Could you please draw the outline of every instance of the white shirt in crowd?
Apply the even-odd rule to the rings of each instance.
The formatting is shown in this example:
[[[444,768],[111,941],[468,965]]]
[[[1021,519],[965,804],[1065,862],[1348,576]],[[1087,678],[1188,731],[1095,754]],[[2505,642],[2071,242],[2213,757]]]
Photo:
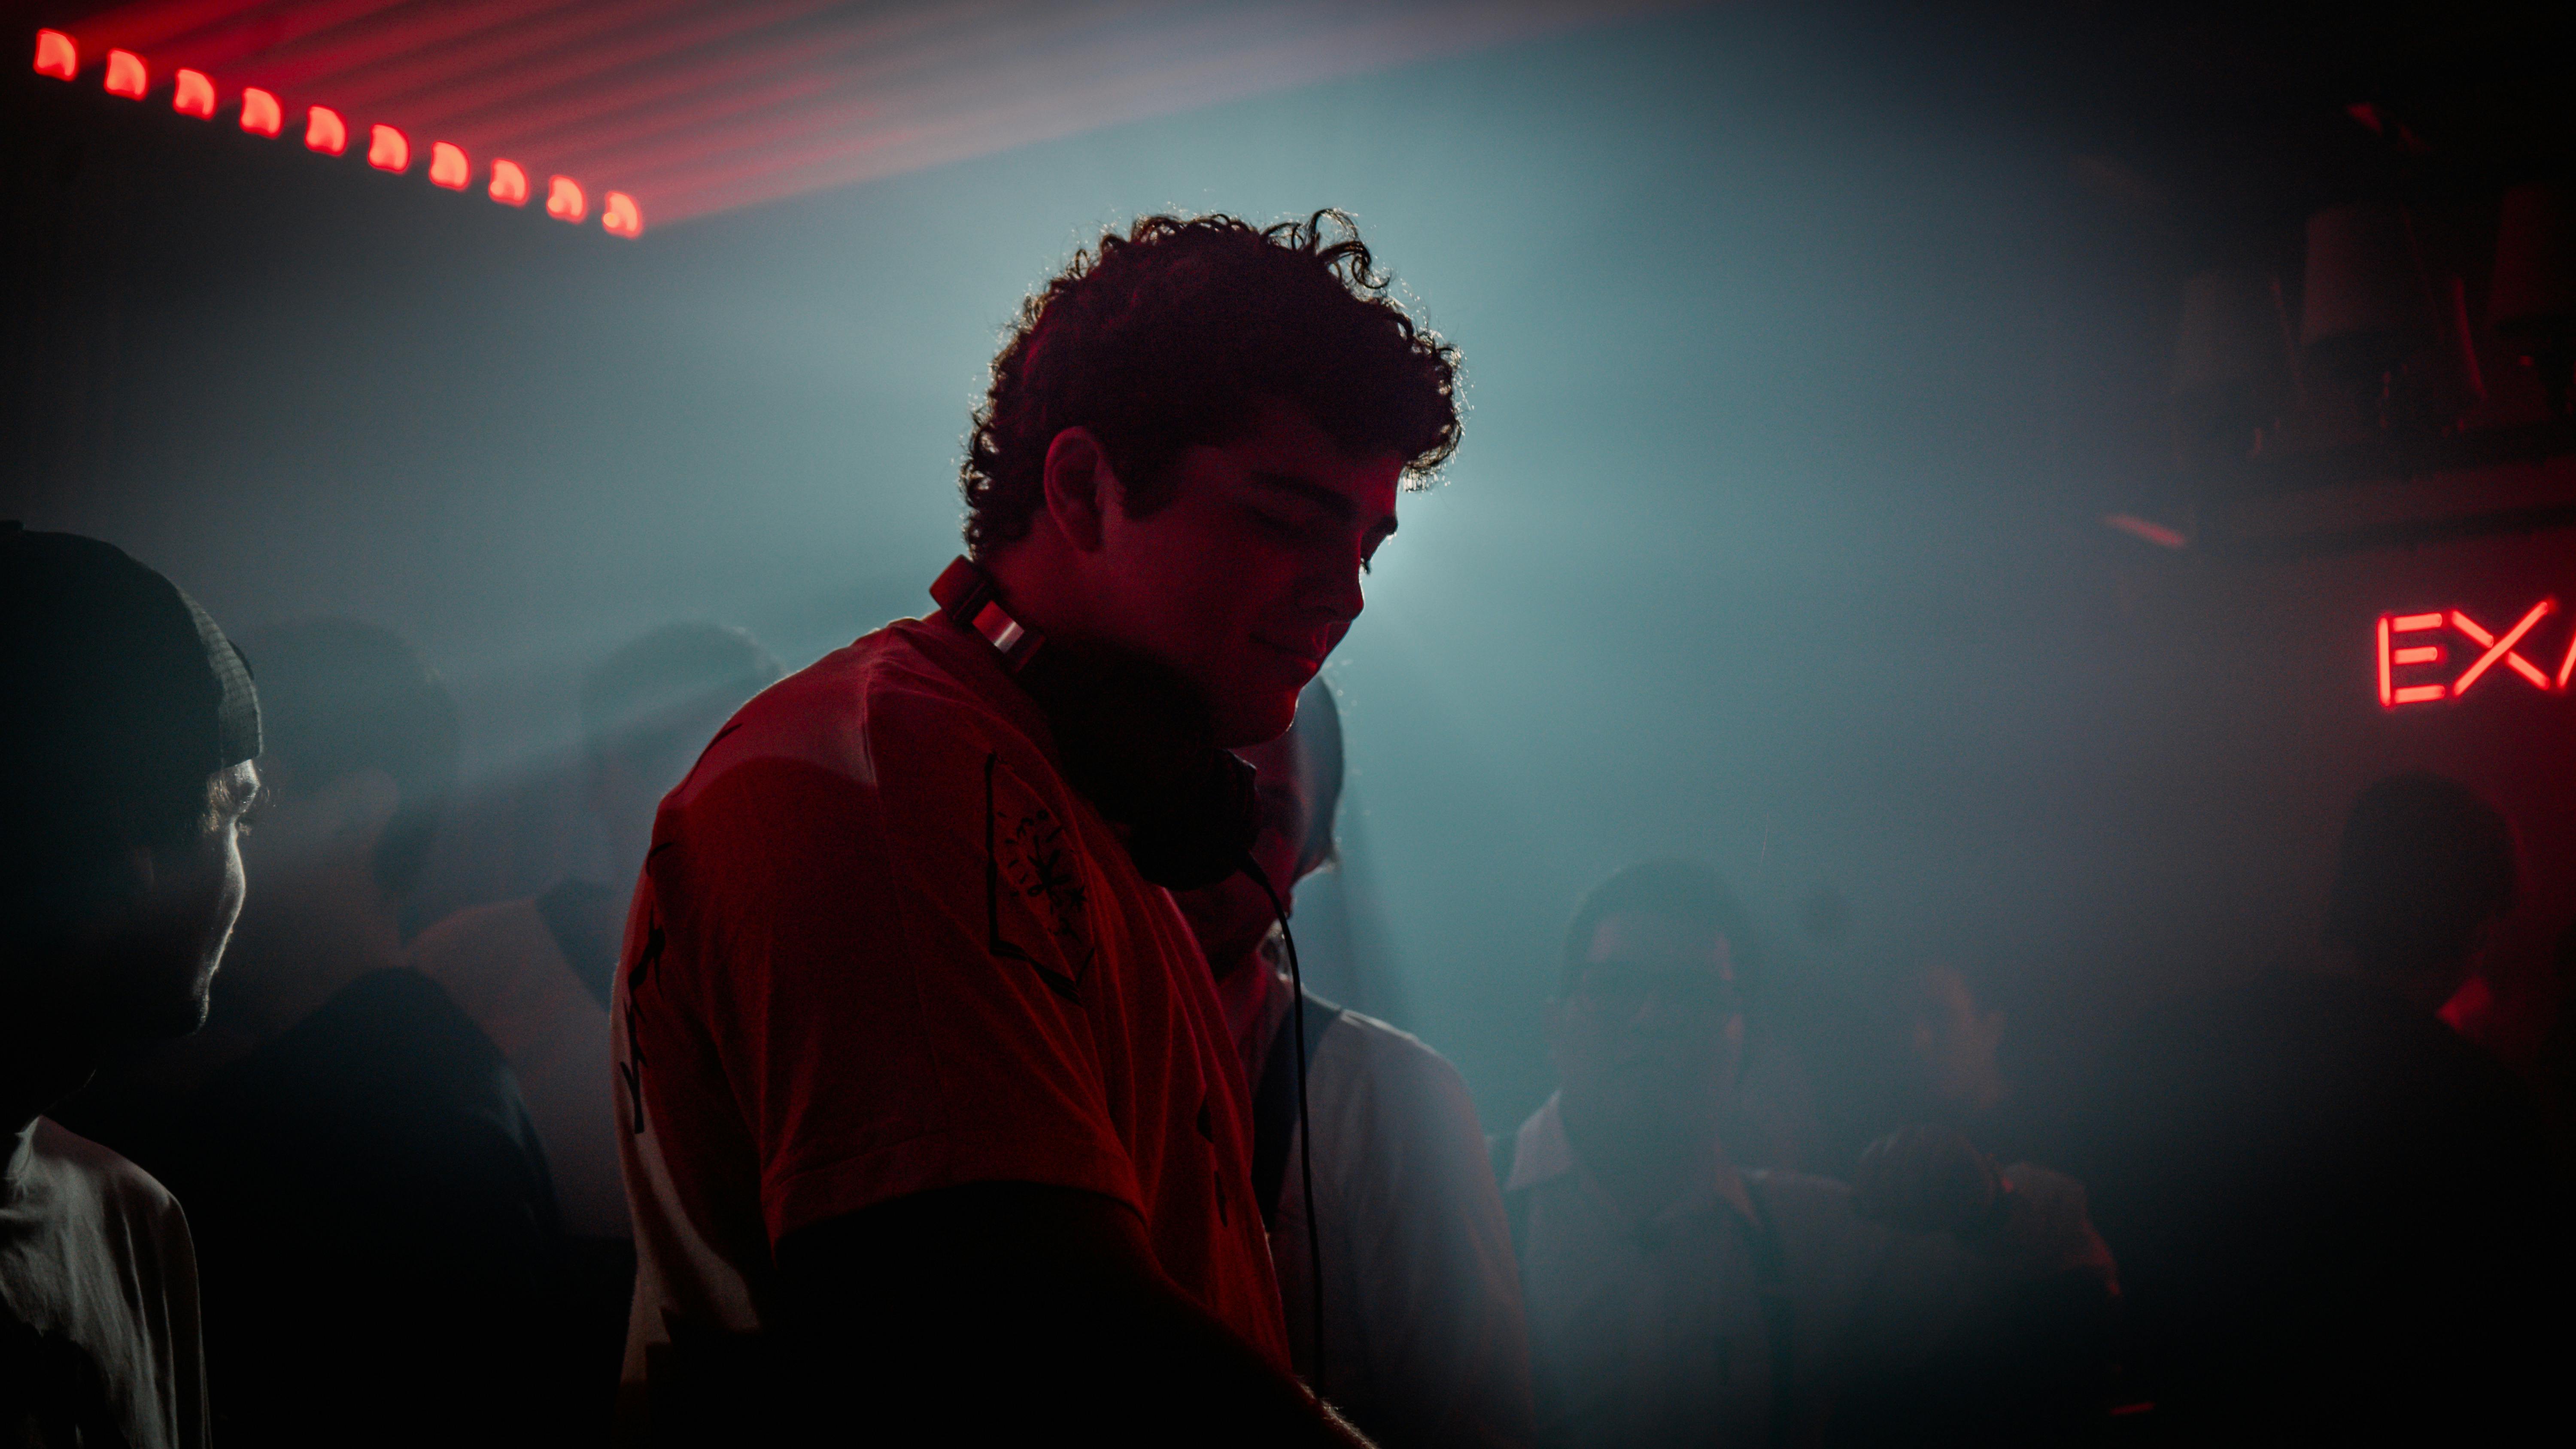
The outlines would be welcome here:
[[[2082,1187],[2059,1174],[2022,1164],[2004,1173],[2021,1200],[2005,1228],[1973,1250],[1951,1234],[1897,1232],[1856,1215],[1844,1183],[1786,1172],[1738,1173],[1712,1141],[1702,1177],[1683,1197],[1644,1223],[1625,1218],[1581,1167],[1554,1096],[1518,1130],[1504,1192],[1515,1200],[1542,1443],[1567,1446],[1758,1445],[1811,1438],[1834,1390],[1858,1371],[1904,1370],[1888,1356],[1914,1356],[1918,1366],[1953,1348],[1999,1295],[2066,1274],[2091,1275],[2107,1289],[2114,1282],[2111,1255],[2089,1224]],[[1779,1267],[1768,1276],[1788,1305],[1789,1425],[1773,1436],[1775,1325],[1766,1319],[1757,1223],[1766,1216],[1776,1234]]]
[[[1317,1035],[1308,1085],[1316,1214],[1325,1266],[1325,1395],[1387,1449],[1415,1446],[1527,1446],[1533,1433],[1526,1336],[1507,1223],[1481,1129],[1464,1082],[1453,1066],[1419,1039],[1365,1014],[1308,1011],[1307,1028]],[[1314,1376],[1313,1275],[1295,1134],[1292,1130],[1271,1238],[1292,1351],[1300,1374]],[[1294,1000],[1286,979],[1255,963],[1275,984],[1263,1022],[1274,1025]]]
[[[204,1449],[209,1432],[196,1265],[188,1226],[175,1199],[151,1176],[117,1154],[40,1117],[14,1136],[0,1180],[0,1449],[69,1444],[127,1445],[135,1449]]]

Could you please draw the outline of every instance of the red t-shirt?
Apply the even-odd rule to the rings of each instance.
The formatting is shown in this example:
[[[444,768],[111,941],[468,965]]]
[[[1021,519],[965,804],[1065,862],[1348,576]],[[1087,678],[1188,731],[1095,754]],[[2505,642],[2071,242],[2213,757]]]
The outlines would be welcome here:
[[[1108,824],[1060,778],[1042,717],[980,638],[936,618],[892,624],[772,687],[739,711],[661,807],[629,920],[612,1009],[622,1153],[640,1260],[624,1377],[633,1415],[659,1346],[679,1332],[757,1333],[773,1299],[772,1244],[797,1229],[912,1193],[977,1182],[1028,1182],[1097,1192],[1133,1208],[1168,1279],[1285,1370],[1288,1360],[1277,1290],[1251,1185],[1249,1113],[1232,1044],[1205,965],[1169,894],[1141,879]]]

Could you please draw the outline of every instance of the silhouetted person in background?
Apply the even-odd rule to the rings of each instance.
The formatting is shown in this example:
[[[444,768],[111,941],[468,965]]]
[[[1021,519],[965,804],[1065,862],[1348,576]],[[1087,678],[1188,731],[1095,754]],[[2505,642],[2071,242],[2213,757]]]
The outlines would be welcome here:
[[[240,657],[210,618],[169,581],[103,542],[0,523],[0,937],[0,1281],[0,1443],[202,1449],[210,1435],[196,1263],[189,1225],[169,1192],[136,1165],[40,1115],[81,1087],[114,1045],[195,1031],[245,890],[237,823],[257,792],[261,726],[257,699]]]
[[[1548,1009],[1548,1037],[1562,1087],[1498,1152],[1523,1277],[1543,1443],[1576,1447],[1804,1443],[1837,1438],[1989,1441],[2060,1436],[2100,1408],[2114,1270],[2073,1181],[2023,1164],[2002,1170],[1955,1131],[1920,1127],[1887,1139],[1863,1158],[1854,1185],[1789,1173],[1738,1171],[1717,1138],[1740,1072],[1747,995],[1759,960],[1744,913],[1706,866],[1666,860],[1627,868],[1590,893],[1567,931],[1562,994]]]
[[[1454,1445],[1528,1445],[1533,1439],[1526,1336],[1508,1228],[1471,1098],[1455,1067],[1411,1034],[1307,994],[1305,1031],[1316,1218],[1324,1267],[1324,1383],[1333,1402],[1368,1436],[1391,1449]],[[1269,895],[1242,874],[1176,897],[1215,975],[1255,1108],[1254,1181],[1280,1281],[1291,1350],[1300,1375],[1315,1379],[1314,1271],[1300,1169],[1294,991]],[[1271,882],[1293,883],[1336,858],[1334,828],[1344,773],[1340,718],[1330,688],[1319,679],[1303,690],[1294,727],[1283,738],[1240,752],[1257,768],[1262,827],[1252,850]]]
[[[422,932],[410,947],[410,964],[439,984],[488,1036],[511,1066],[543,1148],[568,1239],[571,1287],[597,1360],[576,1371],[597,1384],[598,1416],[607,1422],[622,1354],[633,1280],[632,1231],[619,1167],[607,1009],[625,913],[661,795],[678,782],[730,713],[782,674],[777,661],[745,632],[709,622],[665,625],[619,648],[584,676],[580,695],[584,797],[606,844],[610,884],[569,875],[536,896],[464,909]]]
[[[2435,1014],[2468,975],[2517,893],[2517,845],[2506,817],[2463,785],[2426,773],[2381,780],[2358,797],[2343,832],[2323,937],[2334,959],[2326,974],[2270,972],[2245,989],[2148,1021],[2118,1055],[2087,1131],[2085,1171],[2130,1285],[2140,1380],[2174,1439],[2411,1433],[2469,1442],[2538,1407],[2543,1353],[2564,1349],[2562,1275],[2534,1106],[2509,1073]]]
[[[1971,947],[1906,953],[1894,965],[1863,973],[1833,1009],[1802,1025],[1823,1106],[1819,1170],[1848,1175],[1868,1145],[1906,1125],[1936,1125],[1954,1128],[2001,1161],[2053,1165],[2063,1151],[2062,1090],[2035,1091],[2025,1077],[2031,1066],[2031,1037],[2041,1029],[2025,1011],[2030,992],[1985,951]]]
[[[1144,218],[1085,253],[1028,300],[994,364],[963,469],[968,552],[932,585],[938,614],[885,626],[764,692],[737,714],[661,807],[628,926],[612,1012],[640,1270],[621,1408],[628,1434],[688,1443],[744,1433],[745,1416],[815,1411],[835,1438],[1119,1437],[1130,1443],[1326,1444],[1350,1439],[1295,1380],[1251,1180],[1251,1117],[1237,1056],[1204,961],[1167,893],[1231,875],[1255,833],[1250,783],[1225,749],[1275,738],[1363,605],[1362,571],[1393,529],[1400,489],[1424,483],[1455,447],[1454,351],[1403,313],[1342,216],[1260,229],[1226,216]]]
[[[404,642],[380,627],[322,618],[245,635],[267,715],[266,796],[243,854],[254,886],[197,1051],[142,1067],[141,1080],[187,1086],[178,1109],[137,1120],[137,1154],[180,1191],[199,1238],[219,1430],[253,1444],[551,1442],[556,1431],[559,1230],[542,1154],[505,1061],[440,987],[403,965],[400,907],[427,856],[458,762],[457,712],[446,690]]]

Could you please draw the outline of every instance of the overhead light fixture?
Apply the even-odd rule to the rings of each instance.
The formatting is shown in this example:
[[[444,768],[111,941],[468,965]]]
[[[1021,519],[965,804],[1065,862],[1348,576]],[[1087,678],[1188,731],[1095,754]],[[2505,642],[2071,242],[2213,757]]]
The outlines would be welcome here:
[[[108,52],[104,87],[109,93],[131,99],[142,99],[149,91],[148,71],[142,59],[129,51],[117,49]]]
[[[433,184],[452,190],[462,190],[468,185],[470,178],[470,166],[466,155],[461,148],[448,141],[433,142],[428,176]]]
[[[41,30],[37,33],[34,69],[40,74],[67,81],[77,79],[79,66],[77,45],[67,34],[52,30]]]
[[[316,105],[309,108],[305,143],[310,150],[334,156],[344,153],[347,143],[346,125],[335,111]]]
[[[172,109],[178,113],[211,120],[217,103],[216,93],[211,79],[199,71],[184,68],[176,71]]]
[[[171,107],[177,113],[211,121],[222,101],[212,76],[189,67],[174,71]],[[33,67],[39,74],[66,81],[77,80],[80,70],[79,44],[64,31],[37,31]],[[111,48],[103,66],[103,88],[126,99],[143,99],[151,89],[150,69],[140,54]],[[410,138],[395,125],[378,122],[367,125],[366,159],[373,168],[395,173],[407,173],[411,158]],[[304,144],[315,152],[336,157],[347,152],[350,124],[333,107],[308,105]],[[243,88],[239,127],[249,134],[276,137],[284,131],[284,106],[274,93],[258,87]],[[471,183],[471,162],[461,146],[445,141],[432,142],[427,179],[444,189],[463,190]],[[577,225],[586,219],[592,207],[585,189],[573,177],[549,176],[544,208],[550,216]],[[627,192],[604,192],[601,227],[610,234],[631,239],[643,232],[641,207]],[[492,161],[488,193],[496,202],[521,207],[531,199],[528,178],[522,165],[504,159]]]
[[[493,161],[488,193],[493,200],[506,205],[519,206],[525,205],[529,197],[527,181],[523,169],[514,162],[505,159]]]
[[[2244,269],[2213,269],[2186,279],[2170,384],[2177,455],[2186,471],[2252,456],[2262,450],[2267,436],[2296,404],[2299,392],[2288,325],[2277,281],[2267,273]]]
[[[2320,380],[2339,389],[2381,432],[2401,428],[2430,430],[2452,423],[2483,395],[2467,330],[2463,292],[2456,278],[2442,278],[2437,285],[2424,271],[2409,215],[2394,203],[2345,204],[2317,212],[2307,222],[2301,343]]]
[[[2488,312],[2491,327],[2537,375],[2552,417],[2567,417],[2576,406],[2576,284],[2576,194],[2560,184],[2518,186],[2504,195]]]
[[[578,224],[587,215],[587,200],[580,186],[570,178],[557,175],[550,177],[548,195],[545,208],[548,214],[560,220]]]
[[[276,96],[262,89],[253,87],[244,90],[240,126],[245,132],[270,137],[280,135],[283,124],[283,110]]]

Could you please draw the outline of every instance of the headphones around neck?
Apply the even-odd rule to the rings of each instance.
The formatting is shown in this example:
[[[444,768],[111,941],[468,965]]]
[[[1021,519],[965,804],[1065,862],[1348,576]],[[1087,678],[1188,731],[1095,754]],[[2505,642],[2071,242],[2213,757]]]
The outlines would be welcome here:
[[[1067,780],[1107,818],[1124,828],[1129,856],[1145,879],[1173,890],[1194,889],[1224,880],[1242,869],[1259,826],[1254,768],[1216,743],[1209,706],[1202,692],[1173,669],[1134,651],[1086,640],[1049,638],[1015,620],[1000,603],[991,577],[962,556],[951,563],[929,591],[946,617],[987,640],[1012,678],[1031,696],[1047,719]]]
[[[1290,963],[1294,1016],[1301,1175],[1308,1241],[1313,1319],[1312,1387],[1320,1398],[1325,1392],[1324,1295],[1319,1222],[1315,1210],[1306,1064],[1305,990],[1285,899],[1250,853],[1260,822],[1254,767],[1217,744],[1205,695],[1169,667],[1131,651],[1077,640],[1053,641],[1018,622],[1001,606],[992,577],[961,555],[944,570],[929,590],[944,617],[988,641],[1009,675],[1034,699],[1049,722],[1067,780],[1109,819],[1126,827],[1128,853],[1142,877],[1172,890],[1196,889],[1242,872],[1263,890],[1279,923]]]

